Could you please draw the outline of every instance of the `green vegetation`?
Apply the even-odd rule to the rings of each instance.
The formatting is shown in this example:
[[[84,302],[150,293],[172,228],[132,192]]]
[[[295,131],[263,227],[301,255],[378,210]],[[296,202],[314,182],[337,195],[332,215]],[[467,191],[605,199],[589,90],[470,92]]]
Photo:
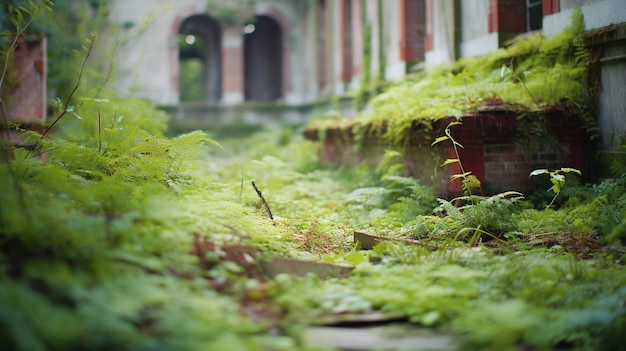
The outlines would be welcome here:
[[[553,185],[548,190],[551,191],[556,195],[546,207],[550,207],[556,200],[558,196],[561,192],[565,184],[566,179],[565,174],[570,173],[577,173],[578,175],[582,175],[581,171],[579,170],[567,167],[562,167],[561,169],[550,171],[546,169],[538,169],[531,172],[529,176],[536,176],[542,174],[547,174],[550,176],[550,180]]]
[[[447,117],[461,118],[467,113],[486,105],[497,105],[516,111],[522,115],[561,105],[566,105],[586,116],[590,105],[590,95],[585,83],[590,60],[582,38],[583,22],[582,12],[575,10],[570,26],[561,33],[549,38],[537,33],[518,40],[509,46],[491,52],[483,56],[463,58],[450,65],[420,72],[412,79],[403,80],[390,87],[384,92],[373,97],[369,102],[371,108],[364,111],[355,119],[336,121],[313,121],[309,127],[313,129],[325,129],[331,127],[352,128],[361,132],[367,131],[382,136],[391,144],[401,146],[405,145],[416,121],[432,122]],[[593,123],[587,121],[589,129],[593,129]]]
[[[461,350],[508,350],[531,349],[616,350],[624,347],[626,322],[626,230],[626,176],[621,174],[597,184],[564,186],[559,177],[553,189],[560,196],[549,207],[537,206],[512,191],[480,199],[473,189],[481,185],[462,170],[465,193],[459,203],[435,198],[433,190],[404,175],[401,152],[388,151],[376,167],[364,165],[330,169],[322,167],[315,156],[315,145],[290,128],[261,131],[247,138],[215,140],[200,130],[171,138],[164,137],[166,117],[145,101],[80,94],[56,105],[56,123],[44,139],[40,133],[23,131],[24,137],[35,144],[35,151],[9,146],[0,164],[0,342],[5,350],[322,350],[304,339],[305,328],[333,317],[347,320],[358,314],[374,312],[405,318],[404,324],[454,336]],[[345,278],[279,274],[271,279],[260,264],[277,256],[340,264],[354,268]],[[390,238],[364,251],[351,235],[358,229]],[[438,142],[457,142],[449,134]],[[264,194],[262,202],[252,183]],[[461,163],[458,157],[443,164]],[[562,173],[547,171],[552,178]]]

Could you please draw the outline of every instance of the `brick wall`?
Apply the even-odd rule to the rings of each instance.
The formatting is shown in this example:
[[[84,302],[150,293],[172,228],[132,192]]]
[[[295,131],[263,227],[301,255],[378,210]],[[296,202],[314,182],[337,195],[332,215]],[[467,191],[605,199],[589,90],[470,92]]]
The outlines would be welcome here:
[[[426,40],[425,41],[426,29],[426,4],[425,0],[402,0],[401,2],[403,13],[401,28],[401,46],[400,59],[407,61],[423,61],[424,57]]]
[[[530,172],[538,168],[557,169],[563,167],[571,167],[583,171],[583,181],[590,181],[593,157],[591,140],[577,117],[565,111],[557,110],[545,113],[546,127],[550,135],[535,151],[522,150],[524,145],[517,142],[515,137],[517,114],[512,111],[500,110],[479,112],[462,118],[463,124],[452,128],[452,135],[463,147],[458,150],[465,171],[470,171],[481,181],[485,195],[489,195],[511,190],[528,194],[538,188],[545,189],[546,184],[529,177]],[[462,194],[460,180],[450,181],[450,174],[461,174],[458,164],[452,164],[442,168],[438,166],[447,158],[456,158],[453,147],[445,142],[430,146],[430,142],[443,134],[444,129],[452,119],[445,119],[434,123],[431,129],[417,124],[411,134],[411,139],[407,147],[403,149],[405,169],[408,175],[418,178],[423,184],[435,187],[438,196],[449,198]],[[351,131],[339,130],[331,130],[327,134],[319,150],[320,161],[329,164],[355,164],[366,162],[376,166],[389,145],[385,145],[381,137],[369,134],[365,143],[358,148],[354,147],[354,136]],[[304,133],[308,139],[319,140],[315,130]]]
[[[543,15],[549,15],[560,11],[560,1],[558,0],[542,0],[542,7]]]
[[[490,0],[489,26],[489,33],[498,32],[520,33],[526,31],[526,0]]]
[[[43,123],[46,117],[47,99],[46,91],[47,67],[47,58],[46,37],[35,35],[22,36],[18,38],[16,44],[17,44],[12,56],[12,66],[8,72],[7,81],[13,83],[5,85],[8,89],[3,92],[4,101],[8,103],[9,119],[14,122],[23,123]]]
[[[528,154],[519,151],[515,145],[507,144],[500,144],[498,145],[486,145],[484,151],[485,158],[484,165],[484,176],[483,183],[484,190],[488,193],[496,193],[509,190],[525,192],[531,191],[535,180],[528,177],[533,170],[541,168],[554,169],[570,166],[568,145],[557,144],[536,153]]]

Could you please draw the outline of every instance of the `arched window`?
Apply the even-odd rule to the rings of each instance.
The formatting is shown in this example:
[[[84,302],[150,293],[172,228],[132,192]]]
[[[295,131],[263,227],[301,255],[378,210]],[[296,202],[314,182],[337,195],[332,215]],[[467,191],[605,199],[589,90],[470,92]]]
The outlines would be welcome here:
[[[201,101],[215,103],[221,99],[221,87],[222,83],[221,68],[221,29],[217,21],[205,15],[193,15],[182,21],[179,32],[179,73],[180,101]]]
[[[244,27],[244,74],[245,88],[244,92],[246,101],[275,101],[283,98],[283,89],[282,85],[283,77],[282,71],[283,65],[282,34],[280,26],[275,20],[270,17],[261,15],[262,16],[256,16],[255,21],[250,23]]]

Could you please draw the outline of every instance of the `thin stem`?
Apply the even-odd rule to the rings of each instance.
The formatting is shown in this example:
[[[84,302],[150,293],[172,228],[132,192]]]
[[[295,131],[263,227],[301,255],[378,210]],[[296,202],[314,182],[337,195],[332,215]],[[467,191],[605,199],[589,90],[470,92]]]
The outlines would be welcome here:
[[[49,126],[45,130],[41,135],[40,140],[44,138],[57,123],[66,113],[70,102],[76,92],[80,86],[82,81],[82,77],[85,69],[86,63],[90,55],[93,48],[95,42],[96,36],[92,34],[92,39],[88,48],[85,56],[82,62],[78,77],[76,83],[71,92],[66,100],[64,105],[63,110]],[[39,145],[39,140],[35,145],[32,150],[36,150]],[[30,156],[30,152],[26,154],[26,157]]]
[[[273,216],[268,203],[263,196],[260,190],[259,190],[253,180],[251,183],[260,199],[262,203],[265,208],[268,215],[271,220],[275,223]]]
[[[50,2],[46,0],[39,3],[33,10],[30,17],[16,33],[12,42],[7,52],[0,78],[0,92],[1,92],[7,73],[10,59],[17,46],[17,42],[34,20],[36,14]],[[23,190],[19,184],[17,174],[9,162],[9,158],[8,153],[0,152],[3,159],[7,165],[7,169],[13,181],[12,184],[18,197],[19,202],[29,223],[35,223],[32,218],[24,197]],[[3,127],[5,134],[5,140],[9,140],[10,135],[8,128],[8,114],[3,100],[0,93],[0,113],[2,120]],[[3,209],[0,205],[0,224],[4,223]],[[0,148],[4,146],[0,144]]]
[[[546,207],[546,209],[550,208],[553,204],[557,198],[561,191],[560,188],[559,190],[555,195],[551,201]]]
[[[446,134],[449,138],[452,143],[456,158],[458,161],[459,166],[462,174],[466,173],[465,172],[463,166],[461,162],[460,156],[458,150],[457,143],[453,137],[452,137],[450,129],[450,126],[448,126],[445,131]]]
[[[60,114],[42,134],[42,138],[47,135],[47,134],[55,125],[65,114],[72,98],[80,86],[82,82],[82,78],[87,61],[92,51],[95,40],[95,35],[94,39],[90,41],[90,45],[83,60],[76,83],[73,89],[68,97],[65,102],[63,110]]]
[[[101,118],[101,113],[99,109],[98,111],[98,153],[101,154],[102,152],[102,137]]]

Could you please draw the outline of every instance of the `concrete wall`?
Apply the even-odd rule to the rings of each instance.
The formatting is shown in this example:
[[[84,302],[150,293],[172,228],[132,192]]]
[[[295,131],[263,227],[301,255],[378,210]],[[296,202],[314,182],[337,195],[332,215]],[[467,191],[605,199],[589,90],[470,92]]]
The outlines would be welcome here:
[[[384,1],[385,5],[383,9],[383,25],[385,29],[383,37],[383,50],[385,54],[385,60],[386,64],[385,71],[385,78],[388,80],[397,80],[404,77],[406,74],[406,62],[400,59],[400,44],[402,40],[400,34],[400,6],[399,1]]]
[[[598,30],[604,28],[608,32],[595,41],[595,46],[601,54],[598,64],[600,65],[600,86],[597,116],[600,137],[601,159],[605,157],[605,153],[612,154],[624,152],[621,148],[620,136],[626,135],[626,71],[626,30],[624,24],[626,20],[626,2],[622,0],[560,0],[561,11],[552,15],[544,17],[544,33],[549,36],[559,33],[562,28],[570,23],[573,10],[579,6],[584,16],[585,30],[589,31]],[[610,27],[622,23],[621,27]]]
[[[566,26],[571,22],[571,15],[574,8],[579,7],[582,11],[584,16],[585,30],[591,30],[607,26],[611,24],[617,24],[626,22],[626,1],[622,0],[560,0],[561,11],[543,18],[543,32],[548,36],[557,34]]]
[[[598,124],[603,150],[620,150],[622,141],[618,138],[626,134],[626,45],[623,41],[620,45],[612,45],[605,48],[603,58],[606,60],[602,63],[601,70],[601,87],[599,99]]]
[[[116,88],[122,95],[138,95],[158,102],[162,104],[178,104],[177,75],[172,60],[178,60],[177,56],[172,56],[172,48],[177,48],[178,42],[172,31],[172,26],[175,22],[176,12],[171,6],[171,2],[166,0],[154,0],[149,2],[138,0],[126,0],[124,1],[113,1],[109,4],[110,8],[110,18],[128,29],[119,31],[117,39],[120,43],[115,60],[116,64],[115,81]],[[204,2],[200,0],[183,0],[178,3],[178,8],[185,9],[191,14],[204,8]]]
[[[433,67],[441,64],[453,62],[456,58],[455,22],[455,0],[432,0],[432,49],[426,52],[426,67]]]
[[[490,4],[490,0],[466,0],[461,3],[461,34],[460,55],[468,57],[482,55],[499,47],[499,36],[497,32],[489,33],[488,22],[486,19],[489,17]]]

